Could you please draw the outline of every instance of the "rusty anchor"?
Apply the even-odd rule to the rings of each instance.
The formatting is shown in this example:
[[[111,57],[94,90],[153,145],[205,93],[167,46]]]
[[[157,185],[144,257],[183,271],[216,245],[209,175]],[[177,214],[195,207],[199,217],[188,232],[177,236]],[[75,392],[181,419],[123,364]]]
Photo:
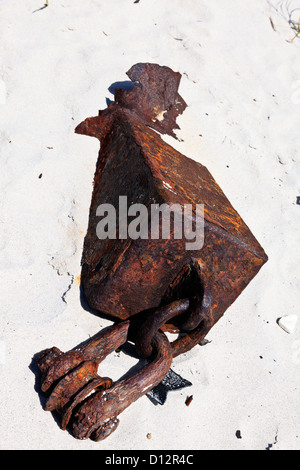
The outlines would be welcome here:
[[[97,372],[99,364],[112,352],[127,341],[129,322],[125,321],[97,335],[82,346],[73,350],[63,353],[57,348],[51,348],[44,351],[40,354],[37,363],[43,375],[41,389],[49,395],[45,407],[45,411],[57,411],[62,417],[61,427],[65,431],[71,419],[74,436],[80,439],[89,438],[97,441],[105,438],[115,430],[119,422],[117,416],[133,402],[150,390],[164,378],[170,368],[173,357],[171,348],[168,340],[162,332],[157,332],[152,339],[153,354],[149,363],[141,369],[128,377],[114,384],[109,377],[100,377]]]
[[[186,109],[186,104],[178,92],[181,75],[166,67],[148,63],[134,65],[127,73],[132,82],[132,89],[115,89],[115,101],[95,117],[89,118],[77,126],[76,132],[100,139],[100,150],[95,173],[88,228],[83,247],[81,282],[88,304],[100,313],[116,318],[118,323],[80,347],[64,354],[55,347],[40,353],[38,365],[42,373],[42,391],[50,393],[45,409],[58,411],[62,416],[62,429],[70,425],[74,436],[80,439],[91,438],[97,440],[105,439],[118,425],[118,415],[133,402],[160,382],[168,372],[173,358],[199,344],[215,324],[267,261],[267,255],[205,167],[180,153],[163,141],[158,132],[176,137],[173,130],[177,128],[176,117]],[[131,204],[167,206],[204,205],[203,221],[204,225],[203,243],[194,249],[187,249],[185,237],[175,237],[175,223],[171,224],[170,238],[130,237],[124,235],[124,226],[119,220],[116,226],[116,236],[103,238],[98,236],[99,206],[109,204],[119,210],[125,195]],[[139,357],[148,359],[149,363],[133,375],[113,384],[111,379],[98,376],[98,364],[110,353],[126,341],[134,342]],[[171,344],[165,335],[167,331],[181,333]],[[196,215],[193,209],[189,218],[195,223]],[[171,213],[170,220],[175,221],[175,214]]]

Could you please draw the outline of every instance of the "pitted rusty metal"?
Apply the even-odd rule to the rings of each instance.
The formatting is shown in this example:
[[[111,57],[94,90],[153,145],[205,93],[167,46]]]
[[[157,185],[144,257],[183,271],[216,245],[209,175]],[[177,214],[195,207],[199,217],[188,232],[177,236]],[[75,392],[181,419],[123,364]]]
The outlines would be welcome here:
[[[181,299],[183,300],[178,300],[166,306],[162,307],[155,312],[151,312],[145,320],[139,327],[135,335],[135,344],[138,355],[143,358],[147,358],[151,356],[153,348],[152,346],[152,342],[155,335],[162,326],[169,320],[182,314],[188,310],[189,306],[189,299]]]
[[[105,331],[100,333],[88,341],[82,346],[74,350],[63,353],[56,347],[45,350],[38,357],[37,363],[42,373],[41,389],[50,395],[45,406],[45,411],[57,411],[62,417],[62,429],[66,429],[74,409],[80,403],[95,389],[106,389],[112,386],[112,379],[105,377],[100,377],[97,373],[99,364],[105,359],[105,357],[127,341],[127,335],[130,322],[126,321]]]
[[[43,375],[42,390],[51,393],[45,408],[62,414],[62,426],[64,430],[71,419],[74,437],[100,440],[108,436],[118,425],[117,416],[132,402],[159,383],[169,370],[173,358],[197,345],[239,295],[268,259],[265,252],[222,191],[205,166],[181,154],[164,141],[156,131],[174,136],[174,129],[178,128],[175,118],[185,110],[186,104],[178,93],[181,75],[156,64],[136,64],[127,73],[133,84],[131,90],[115,90],[115,102],[97,116],[87,119],[76,128],[75,132],[99,138],[100,150],[96,167],[88,227],[83,249],[81,282],[88,304],[100,313],[125,321],[74,351],[63,354],[55,347],[41,355],[38,363]],[[98,239],[96,227],[98,223],[97,208],[102,204],[110,204],[118,210],[121,196],[126,196],[131,204],[140,203],[148,207],[152,204],[204,205],[204,245],[192,251],[187,249],[185,238],[179,239],[174,236],[174,224],[169,239],[131,239],[117,236],[113,239]],[[98,364],[106,355],[128,339],[134,342],[139,356],[149,358],[149,365],[129,378],[114,384],[107,378],[102,379],[97,374]],[[162,331],[177,331],[181,336],[170,345]],[[97,391],[86,398],[96,387]]]
[[[43,376],[41,389],[50,394],[45,406],[45,411],[57,411],[62,417],[61,427],[65,430],[70,422],[73,435],[79,439],[91,438],[95,440],[102,440],[115,430],[119,422],[117,416],[131,404],[161,382],[169,370],[173,358],[172,349],[166,336],[161,332],[156,332],[151,340],[151,360],[147,365],[128,377],[115,383],[109,377],[100,377],[97,372],[99,365],[109,353],[123,345],[127,340],[129,321],[124,321],[99,334],[77,349],[63,353],[57,348],[53,348],[43,351],[40,355],[37,362]]]
[[[151,361],[144,367],[127,378],[118,382],[111,387],[104,391],[100,391],[91,396],[79,409],[74,416],[73,430],[74,436],[80,439],[84,439],[90,437],[95,440],[101,440],[107,437],[116,427],[118,423],[117,416],[131,404],[161,382],[167,373],[172,363],[172,350],[169,342],[167,338],[162,332],[157,332],[152,340],[153,354]]]

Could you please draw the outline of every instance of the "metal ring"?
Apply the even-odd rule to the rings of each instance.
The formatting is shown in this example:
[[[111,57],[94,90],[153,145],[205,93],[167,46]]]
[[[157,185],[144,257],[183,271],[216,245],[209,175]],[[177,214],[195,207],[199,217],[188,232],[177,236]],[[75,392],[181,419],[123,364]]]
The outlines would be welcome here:
[[[138,355],[141,357],[146,358],[150,357],[153,349],[152,345],[152,341],[155,335],[162,325],[166,323],[170,319],[183,313],[187,311],[189,307],[190,303],[188,299],[181,299],[171,303],[166,306],[162,307],[149,316],[145,321],[140,327],[136,335],[135,339],[135,343]]]

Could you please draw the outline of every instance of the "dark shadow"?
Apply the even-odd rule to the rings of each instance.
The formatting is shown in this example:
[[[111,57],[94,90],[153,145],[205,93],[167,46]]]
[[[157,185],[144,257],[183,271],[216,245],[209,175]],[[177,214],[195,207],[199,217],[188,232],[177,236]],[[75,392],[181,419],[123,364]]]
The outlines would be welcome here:
[[[131,357],[136,359],[136,360],[140,361],[141,359],[137,354],[135,346],[133,342],[129,341],[126,342],[126,343],[119,347],[117,351],[121,351],[124,354]]]
[[[41,407],[44,409],[48,398],[49,396],[41,390],[41,386],[42,374],[38,366],[37,365],[37,360],[39,356],[43,351],[39,351],[41,352],[35,354],[32,358],[31,362],[28,367],[35,376],[35,380],[34,389],[38,395]],[[51,413],[56,424],[61,428],[61,418],[59,415],[56,411],[52,411]]]
[[[35,380],[34,389],[37,393],[38,394],[41,406],[44,408],[45,405],[47,400],[47,396],[41,391],[41,383],[42,375],[40,370],[36,362],[38,358],[42,351],[39,351],[41,352],[35,354],[32,358],[31,362],[28,367],[35,376]]]
[[[116,89],[131,90],[133,87],[135,83],[129,80],[125,81],[121,81],[115,82],[110,85],[108,89],[109,92],[114,95]]]
[[[106,97],[106,103],[107,107],[114,102],[115,101],[113,101],[110,99]]]
[[[126,81],[120,81],[112,83],[108,89],[109,92],[113,95],[115,95],[115,91],[116,89],[131,90],[135,84],[136,83],[128,80]],[[106,102],[107,106],[108,106],[114,102],[114,101],[109,98],[106,97]]]
[[[88,303],[82,286],[81,283],[79,287],[80,295],[80,301],[82,308],[86,311],[95,315],[98,313],[99,316],[99,312],[98,312],[94,309],[91,308]]]
[[[134,358],[137,359],[138,362],[134,365],[120,377],[119,378],[119,379],[115,381],[115,384],[119,383],[123,380],[129,377],[141,369],[148,364],[149,360],[139,358],[136,353],[135,347],[133,343],[127,342],[119,348],[124,354]]]
[[[80,302],[83,309],[88,312],[94,315],[110,321],[113,323],[119,323],[118,319],[112,317],[104,313],[89,306],[84,290],[81,284],[80,284],[79,288],[80,296]]]
[[[80,302],[83,309],[88,312],[98,317],[102,318],[111,322],[111,324],[104,328],[100,330],[103,332],[115,325],[120,323],[124,320],[118,318],[107,315],[104,313],[95,309],[91,308],[88,303],[82,286],[81,284],[79,288],[80,292]],[[139,360],[140,359],[136,353],[134,344],[129,340],[123,345],[118,348],[118,351],[122,351],[126,355],[133,357]],[[91,339],[89,338],[78,345],[73,348],[75,349]],[[98,332],[93,336],[95,336],[100,332]],[[132,317],[131,320],[132,323]]]
[[[131,81],[127,80],[129,81],[120,81],[112,83],[108,89],[109,92],[113,95],[115,95],[115,91],[116,89],[131,90],[133,87],[135,83]],[[106,97],[106,102],[107,106],[108,106],[114,102],[114,101],[109,98]]]
[[[35,354],[32,358],[32,360],[29,366],[29,368],[33,373],[35,376],[35,382],[34,389],[36,392],[39,398],[40,404],[45,413],[46,413],[45,408],[46,403],[49,396],[41,390],[41,383],[42,375],[36,363],[36,361],[38,357],[42,352],[41,350],[39,353]],[[60,429],[62,429],[61,424],[62,419],[60,415],[59,415],[57,411],[52,411],[50,412],[55,422]],[[68,426],[66,430],[71,436],[72,434],[73,433],[69,430]]]

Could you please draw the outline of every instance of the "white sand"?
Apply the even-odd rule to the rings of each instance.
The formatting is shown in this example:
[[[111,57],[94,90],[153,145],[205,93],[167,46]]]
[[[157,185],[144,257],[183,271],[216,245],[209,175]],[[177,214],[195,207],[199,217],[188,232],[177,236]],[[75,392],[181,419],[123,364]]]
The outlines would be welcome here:
[[[283,315],[299,314],[299,228],[300,206],[295,202],[300,193],[299,125],[300,103],[300,38],[290,41],[294,34],[287,21],[286,2],[276,2],[277,10],[264,0],[141,0],[136,4],[131,0],[50,0],[50,7],[32,13],[43,6],[43,0],[1,0],[0,5],[1,58],[0,62],[1,224],[1,318],[0,351],[1,393],[0,403],[1,449],[299,449],[300,321],[293,334],[286,334],[275,321]],[[35,374],[30,366],[33,355],[54,344],[65,352],[110,323],[85,311],[80,302],[78,279],[83,239],[86,232],[93,176],[99,145],[96,139],[74,134],[74,126],[106,107],[106,98],[114,99],[108,89],[113,82],[127,80],[126,71],[136,62],[153,62],[169,66],[182,74],[180,92],[189,106],[179,120],[181,141],[164,138],[181,152],[206,165],[268,254],[270,260],[207,336],[212,342],[175,359],[172,368],[193,383],[193,387],[170,393],[165,406],[154,406],[147,397],[141,398],[121,415],[119,429],[103,442],[79,441],[61,429],[50,412],[43,411],[35,385]],[[117,380],[135,361],[127,356],[112,354],[99,370]],[[189,408],[185,404],[186,395],[194,395]],[[290,7],[300,7],[295,0]],[[239,429],[242,439],[235,437]]]

